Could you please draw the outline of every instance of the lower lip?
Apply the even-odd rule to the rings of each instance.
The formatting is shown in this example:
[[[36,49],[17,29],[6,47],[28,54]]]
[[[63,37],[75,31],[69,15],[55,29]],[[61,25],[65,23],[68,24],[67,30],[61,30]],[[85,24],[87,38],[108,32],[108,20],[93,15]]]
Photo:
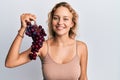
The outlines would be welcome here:
[[[57,27],[58,30],[63,30],[65,28],[61,27]]]

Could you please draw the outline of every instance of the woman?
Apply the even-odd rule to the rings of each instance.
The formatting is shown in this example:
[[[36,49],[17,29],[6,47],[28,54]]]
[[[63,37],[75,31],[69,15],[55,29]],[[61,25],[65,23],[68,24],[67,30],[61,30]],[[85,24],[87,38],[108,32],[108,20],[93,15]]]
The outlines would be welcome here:
[[[57,4],[56,4],[50,13],[49,12],[48,19],[49,37],[46,41],[43,42],[42,48],[40,48],[38,53],[37,54],[40,58],[42,62],[42,66],[43,76],[45,80],[87,80],[87,60],[88,56],[87,47],[85,43],[81,41],[75,40],[77,24],[78,16],[74,9],[67,3],[65,2],[61,2]],[[21,26],[19,31],[11,46],[7,56],[6,59],[5,66],[10,68],[15,67],[22,65],[31,61],[29,57],[27,56],[30,54],[31,50],[31,48],[28,49],[20,53],[19,51],[22,40],[24,36],[23,36],[27,26],[26,21],[28,22],[32,21],[30,20],[36,21],[36,16],[33,14],[27,13],[20,15],[21,21]]]

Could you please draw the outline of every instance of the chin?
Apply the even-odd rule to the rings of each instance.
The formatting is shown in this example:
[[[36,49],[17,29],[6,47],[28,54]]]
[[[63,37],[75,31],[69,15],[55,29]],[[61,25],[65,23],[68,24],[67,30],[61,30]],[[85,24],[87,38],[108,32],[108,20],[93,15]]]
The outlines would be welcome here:
[[[67,35],[67,33],[56,33],[57,36],[62,36]]]

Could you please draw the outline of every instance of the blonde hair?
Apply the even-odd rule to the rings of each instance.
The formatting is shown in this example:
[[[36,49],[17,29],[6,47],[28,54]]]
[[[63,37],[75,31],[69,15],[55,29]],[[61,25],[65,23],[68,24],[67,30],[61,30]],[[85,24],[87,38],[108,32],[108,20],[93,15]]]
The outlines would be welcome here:
[[[77,23],[78,19],[78,15],[75,10],[70,6],[72,5],[70,5],[66,2],[59,2],[61,3],[57,3],[49,13],[48,16],[48,26],[49,34],[49,38],[54,37],[55,37],[55,33],[52,28],[52,21],[54,13],[56,10],[58,8],[62,6],[67,8],[72,14],[73,16],[72,20],[74,24],[74,26],[70,29],[69,34],[70,39],[71,38],[75,38],[76,36]]]

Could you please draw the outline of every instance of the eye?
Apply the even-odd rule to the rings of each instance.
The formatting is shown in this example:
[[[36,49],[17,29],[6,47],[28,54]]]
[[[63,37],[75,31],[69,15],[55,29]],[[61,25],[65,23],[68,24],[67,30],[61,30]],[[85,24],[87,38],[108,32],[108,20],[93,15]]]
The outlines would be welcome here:
[[[58,20],[59,18],[55,16],[54,15],[53,20]]]
[[[68,18],[64,18],[64,21],[68,21],[69,19]]]

